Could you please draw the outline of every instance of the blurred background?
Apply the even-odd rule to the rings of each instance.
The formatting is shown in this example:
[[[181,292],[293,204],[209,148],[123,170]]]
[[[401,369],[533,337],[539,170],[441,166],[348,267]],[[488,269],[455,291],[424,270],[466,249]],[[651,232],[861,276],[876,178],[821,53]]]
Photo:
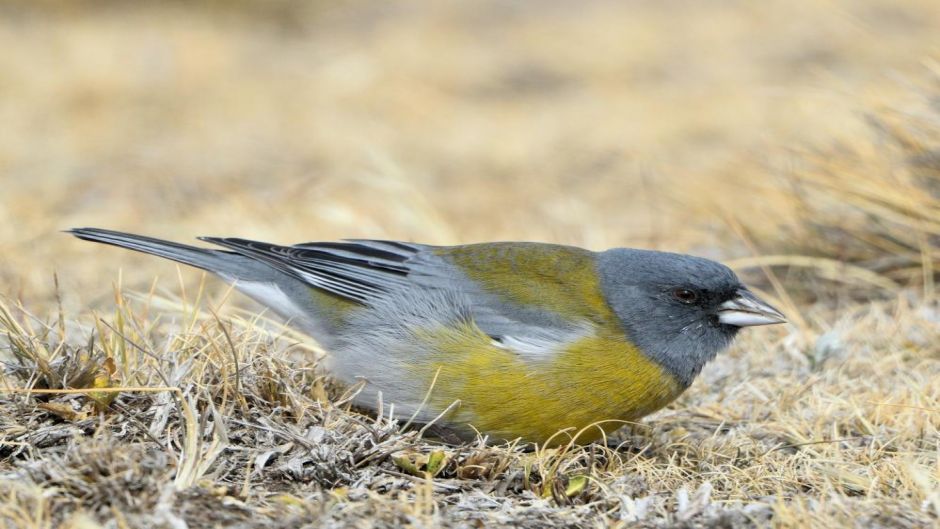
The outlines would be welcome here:
[[[309,513],[308,526],[468,526],[604,526],[647,517],[645,526],[748,526],[772,515],[774,527],[929,527],[940,514],[940,303],[940,0],[398,1],[331,0],[0,0],[0,499],[0,527],[58,527],[86,512],[113,526],[300,526],[297,512]],[[538,462],[512,448],[455,449],[441,490],[428,477],[392,480],[390,469],[406,470],[388,447],[418,446],[410,434],[376,433],[378,425],[344,409],[349,392],[320,377],[309,340],[255,317],[262,309],[192,269],[150,256],[76,240],[61,230],[83,226],[115,229],[197,244],[198,235],[235,236],[284,243],[362,237],[450,244],[500,240],[536,240],[602,249],[621,245],[687,252],[723,260],[788,315],[791,323],[746,332],[672,405],[629,431],[626,451],[564,450]],[[157,386],[180,386],[199,416],[171,412],[173,398]],[[85,391],[84,396],[6,396],[27,387]],[[551,512],[532,492],[559,504]]]
[[[787,281],[796,274],[850,286],[864,295],[906,285],[932,292],[940,235],[940,83],[940,4],[934,0],[776,1],[395,2],[335,1],[74,2],[39,0],[0,3],[0,244],[0,292],[34,307],[54,301],[57,271],[62,301],[75,308],[109,299],[111,282],[123,268],[125,285],[146,289],[155,273],[175,281],[174,264],[77,241],[58,231],[77,226],[105,227],[184,241],[199,235],[232,235],[284,243],[352,237],[389,238],[443,244],[496,240],[536,240],[603,248],[621,245],[686,251],[727,260],[747,270],[770,265]]]

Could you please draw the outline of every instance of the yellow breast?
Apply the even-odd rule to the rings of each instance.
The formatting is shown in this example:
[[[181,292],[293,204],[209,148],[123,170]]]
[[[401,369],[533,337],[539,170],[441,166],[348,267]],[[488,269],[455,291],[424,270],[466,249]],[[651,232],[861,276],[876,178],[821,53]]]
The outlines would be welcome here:
[[[674,378],[633,346],[617,328],[600,328],[596,334],[569,344],[560,351],[537,360],[520,357],[517,353],[494,345],[491,338],[472,323],[466,323],[452,328],[442,328],[422,335],[437,353],[433,361],[421,367],[422,377],[430,384],[434,380],[429,401],[434,409],[443,410],[456,401],[460,402],[445,418],[449,426],[468,424],[492,437],[507,439],[522,438],[529,441],[563,443],[570,439],[564,435],[553,437],[560,430],[572,428],[574,434],[584,429],[578,442],[589,442],[622,427],[625,421],[633,421],[666,405],[679,395],[683,389]]]

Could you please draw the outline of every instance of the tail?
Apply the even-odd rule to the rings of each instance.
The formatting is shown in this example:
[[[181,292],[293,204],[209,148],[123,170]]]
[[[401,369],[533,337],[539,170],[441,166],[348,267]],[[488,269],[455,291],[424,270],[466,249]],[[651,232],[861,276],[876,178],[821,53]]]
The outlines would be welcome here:
[[[94,228],[78,228],[66,231],[81,239],[107,244],[165,258],[214,273],[229,283],[234,283],[236,288],[298,326],[326,346],[331,343],[336,327],[343,315],[335,301],[331,304],[317,303],[320,297],[330,295],[321,293],[318,298],[316,288],[263,262],[241,254],[225,250],[207,249],[133,234]]]
[[[144,236],[96,228],[77,228],[66,231],[81,239],[112,245],[158,256],[215,273],[221,275],[238,277],[237,271],[243,268],[249,260],[233,252],[205,249]]]

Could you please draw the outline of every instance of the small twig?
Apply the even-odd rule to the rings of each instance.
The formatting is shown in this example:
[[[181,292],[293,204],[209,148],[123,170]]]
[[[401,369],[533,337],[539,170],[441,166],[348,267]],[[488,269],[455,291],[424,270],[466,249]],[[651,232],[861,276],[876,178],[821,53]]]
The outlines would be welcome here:
[[[109,407],[117,412],[140,428],[140,429],[146,436],[163,450],[169,452],[168,447],[165,445],[152,434],[149,431],[142,422],[132,415],[131,411],[125,407],[120,405],[116,402],[110,402]]]
[[[434,388],[441,370],[441,365],[437,369],[429,387],[424,396],[422,401],[406,423],[402,426],[401,430],[406,430],[416,418],[427,403]]]
[[[418,433],[419,437],[423,437],[423,436],[427,429],[431,427],[434,423],[440,419],[448,413],[454,408],[462,404],[460,399],[454,401],[435,417],[421,428]]]
[[[147,350],[130,339],[123,334],[106,321],[103,319],[99,318],[99,321],[132,346],[148,356],[161,363],[166,361],[157,355]],[[160,368],[155,371],[167,387],[171,387],[172,386]]]
[[[775,451],[788,448],[796,448],[804,446],[835,443],[849,441],[872,438],[872,436],[865,435],[867,436],[860,436],[827,440],[804,442],[806,443],[785,444],[772,448],[760,455],[761,458]]]
[[[176,393],[182,396],[182,391],[176,387],[138,387],[131,386],[127,387],[80,388],[60,389],[11,388],[0,388],[0,394],[71,394],[102,393],[139,392],[145,393],[170,392]]]
[[[383,468],[380,471],[387,474],[412,481],[417,483],[426,484],[430,481],[422,477],[414,476]],[[451,491],[460,491],[464,488],[452,485],[448,485],[432,480],[430,482],[432,486]]]
[[[246,404],[244,398],[241,394],[241,381],[240,364],[237,350],[231,337],[230,334],[218,315],[210,306],[206,308],[211,312],[223,334],[230,348],[234,363],[235,369],[235,391],[236,397],[239,401],[244,409]]]

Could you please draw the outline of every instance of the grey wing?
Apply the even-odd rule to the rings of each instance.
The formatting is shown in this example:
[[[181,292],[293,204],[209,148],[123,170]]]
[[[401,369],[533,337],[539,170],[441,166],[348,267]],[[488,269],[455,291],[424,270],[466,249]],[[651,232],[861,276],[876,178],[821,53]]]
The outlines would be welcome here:
[[[388,413],[422,422],[431,421],[441,410],[427,405],[425,398],[427,382],[420,367],[436,361],[439,351],[426,343],[422,330],[443,327],[458,329],[454,323],[471,321],[492,339],[492,344],[515,354],[522,359],[536,363],[557,353],[563,345],[579,338],[592,329],[554,321],[551,315],[506,304],[496,293],[485,291],[445,258],[437,254],[436,247],[388,241],[361,240],[281,246],[247,240],[206,238],[206,240],[262,262],[307,284],[363,305],[366,310],[352,311],[330,345],[329,368],[333,375],[351,384],[362,380],[367,382],[355,398],[357,405],[374,409],[382,402]]]
[[[380,241],[319,242],[287,246],[236,238],[201,237],[200,239],[233,250],[238,253],[261,261],[308,284],[340,297],[365,304],[385,296],[392,290],[406,286],[409,269],[406,263],[423,248],[419,245]]]
[[[261,261],[312,286],[364,305],[389,307],[389,299],[407,299],[411,305],[423,298],[434,300],[425,316],[432,322],[437,315],[431,311],[431,307],[439,307],[441,299],[452,300],[454,311],[473,320],[478,327],[506,347],[524,354],[541,354],[586,333],[585,327],[567,322],[548,312],[506,304],[494,293],[485,291],[453,265],[435,253],[433,246],[393,241],[373,240],[350,240],[342,242],[316,242],[285,246],[243,239],[202,237],[202,240],[225,247],[238,253]]]

